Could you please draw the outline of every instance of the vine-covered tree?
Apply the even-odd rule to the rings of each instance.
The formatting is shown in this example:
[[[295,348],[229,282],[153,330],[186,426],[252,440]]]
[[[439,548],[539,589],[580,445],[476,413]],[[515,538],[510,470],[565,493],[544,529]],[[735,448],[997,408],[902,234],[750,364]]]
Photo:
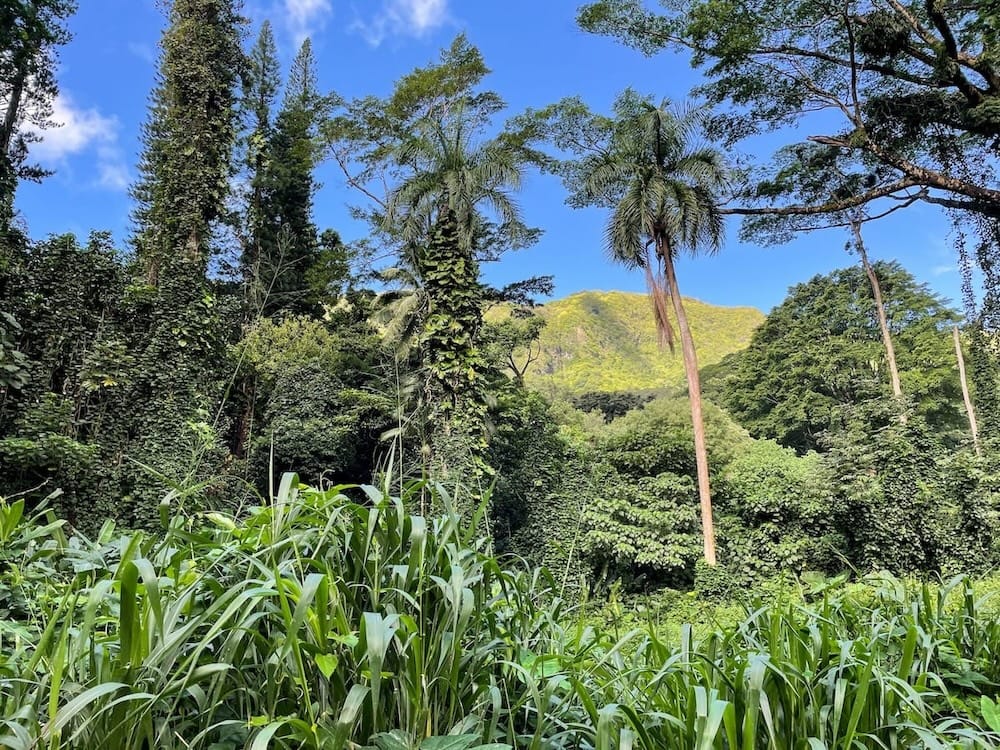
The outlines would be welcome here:
[[[123,300],[123,340],[128,341],[134,355],[126,387],[115,394],[111,464],[145,465],[146,471],[123,473],[121,516],[129,524],[151,523],[150,505],[164,493],[164,478],[171,482],[191,481],[220,462],[224,451],[219,436],[219,403],[228,377],[225,346],[227,331],[220,311],[224,300],[206,277],[214,250],[213,235],[226,210],[237,127],[237,87],[244,60],[240,45],[243,21],[237,0],[174,0],[161,42],[159,84],[155,90],[139,168],[141,176],[133,191],[137,202],[134,242],[138,266],[146,284],[132,286]]]
[[[474,466],[481,469],[486,440],[485,368],[479,338],[485,294],[479,279],[479,262],[496,259],[504,250],[528,245],[538,234],[525,226],[510,192],[519,189],[523,168],[531,156],[523,141],[508,131],[489,139],[484,132],[504,104],[495,93],[478,89],[488,71],[478,50],[460,36],[442,53],[440,63],[417,69],[402,78],[386,100],[369,97],[349,103],[345,113],[329,122],[324,132],[332,154],[350,184],[370,200],[366,212],[380,238],[395,250],[405,273],[395,273],[418,284],[421,292],[406,299],[423,304],[406,306],[417,325],[397,321],[396,329],[414,331],[424,375],[424,405],[434,433],[448,443],[464,442],[462,452],[471,452]],[[377,186],[389,184],[388,194],[379,195]]]
[[[507,224],[521,223],[520,214],[509,193],[521,186],[522,162],[517,149],[505,148],[502,140],[488,141],[480,145],[472,142],[465,114],[460,112],[457,117],[424,125],[424,130],[403,144],[396,158],[413,173],[393,191],[387,204],[386,222],[398,224],[427,297],[428,308],[420,343],[432,398],[446,414],[450,413],[466,423],[463,433],[482,442],[485,416],[484,367],[479,340],[482,317],[483,296],[475,250],[482,237],[485,207]]]
[[[239,13],[239,0],[174,0],[169,9],[168,27],[162,38],[159,78],[144,135],[144,150],[139,163],[140,178],[132,191],[138,205],[135,212],[137,231],[134,242],[149,285],[158,286],[163,275],[185,274],[189,280],[203,279],[211,256],[213,225],[222,213],[232,171],[232,150],[236,135],[237,86],[244,60],[240,44],[243,20]]]

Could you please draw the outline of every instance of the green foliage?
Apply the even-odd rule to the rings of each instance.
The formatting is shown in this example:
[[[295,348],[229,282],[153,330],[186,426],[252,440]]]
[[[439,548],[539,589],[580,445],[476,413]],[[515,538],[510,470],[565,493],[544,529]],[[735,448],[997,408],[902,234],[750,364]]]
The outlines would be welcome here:
[[[252,481],[261,488],[268,486],[266,478],[295,465],[310,482],[324,486],[344,481],[345,476],[370,475],[378,449],[380,435],[393,424],[395,403],[385,394],[386,387],[377,375],[378,343],[365,323],[356,320],[364,310],[363,306],[332,324],[303,316],[289,316],[277,321],[263,317],[250,327],[238,347],[255,387],[244,407],[249,411],[241,426],[249,455]]]
[[[846,547],[838,531],[838,521],[850,522],[838,509],[839,500],[832,487],[832,478],[819,455],[812,453],[801,456],[771,441],[761,440],[750,444],[725,467],[719,488],[725,499],[723,519],[720,523],[721,558],[742,584],[782,574],[800,574],[806,571],[836,572],[843,565],[838,556]]]
[[[0,311],[0,389],[20,389],[28,383],[27,371],[28,359],[17,347],[17,340],[22,330],[15,317],[7,312]]]
[[[690,572],[702,548],[697,513],[697,492],[692,478],[668,472],[636,478],[624,478],[612,468],[596,475],[597,494],[593,504],[584,511],[583,520],[587,531],[583,546],[597,571],[595,584],[602,586],[606,580],[622,580],[630,589],[665,585],[682,586],[690,581]]]
[[[341,484],[346,476],[371,469],[379,443],[379,436],[392,425],[393,402],[383,395],[360,389],[347,387],[335,373],[314,360],[288,365],[276,377],[262,411],[262,428],[251,446],[255,477],[266,477],[273,471],[281,472],[293,465],[301,465],[303,476],[318,485]]]
[[[614,421],[597,437],[603,460],[621,472],[633,477],[654,476],[666,471],[694,476],[695,466],[690,412],[683,398],[659,398],[650,402],[641,410],[633,411]],[[745,432],[722,411],[710,404],[705,404],[705,418],[711,464],[718,471],[746,449],[752,442]]]
[[[92,539],[65,536],[60,523],[26,517],[24,503],[0,501],[0,640],[0,741],[16,746],[49,744],[67,748],[310,748],[332,750],[374,745],[378,750],[621,747],[645,750],[767,746],[780,750],[808,744],[992,747],[998,738],[989,728],[1000,661],[1000,629],[994,611],[966,578],[920,588],[889,577],[870,581],[862,589],[821,588],[814,600],[766,603],[698,636],[687,626],[674,639],[642,624],[619,635],[568,617],[545,575],[504,568],[461,528],[455,513],[431,520],[406,513],[416,486],[400,499],[363,487],[364,503],[351,502],[338,487],[325,492],[305,489],[287,475],[277,496],[240,519],[221,514],[169,515],[160,534],[117,536],[110,524]]]
[[[886,425],[875,431],[870,430],[872,406],[851,411],[848,431],[833,442],[830,461],[841,498],[839,505],[844,515],[840,525],[847,540],[850,559],[861,570],[885,569],[896,572],[986,570],[998,560],[995,536],[998,498],[995,475],[985,465],[960,454],[950,456],[941,449],[934,432],[916,416],[902,424],[881,410],[874,418]]]
[[[823,448],[822,435],[843,430],[843,410],[876,399],[890,399],[885,354],[875,316],[871,287],[860,267],[851,267],[796,285],[754,333],[748,348],[733,359],[716,388],[721,391],[722,404],[756,436],[770,438],[801,452]],[[944,436],[963,425],[957,372],[948,328],[956,316],[935,296],[896,263],[875,263],[875,270],[881,281],[890,331],[896,344],[903,391],[915,410]]]
[[[131,358],[116,333],[123,272],[108,235],[95,232],[84,247],[71,235],[57,236],[33,245],[13,267],[11,281],[21,291],[13,301],[15,315],[29,323],[19,344],[25,357],[24,386],[8,394],[0,410],[0,478],[11,492],[43,487],[32,494],[32,501],[56,488],[63,490],[54,507],[75,523],[86,525],[105,513],[93,508],[108,470],[100,461],[110,394],[122,387]]]
[[[499,308],[488,308],[484,314],[484,322],[480,338],[484,357],[492,368],[505,372],[520,385],[524,385],[525,374],[540,354],[541,347],[539,337],[546,324],[545,319],[535,313],[533,309],[506,305]]]
[[[486,459],[495,472],[491,500],[492,505],[491,530],[497,551],[513,553],[532,564],[549,568],[557,578],[561,590],[574,590],[581,586],[589,567],[583,560],[583,513],[595,495],[596,490],[588,465],[589,450],[582,440],[575,440],[564,434],[551,406],[537,393],[509,385],[498,389],[497,403],[491,414],[493,427]]]
[[[662,348],[648,296],[621,292],[581,292],[540,305],[534,310],[546,323],[539,336],[540,354],[526,371],[526,383],[546,393],[566,393],[578,395],[591,391],[654,391],[685,386],[683,364],[679,353],[673,356]],[[724,308],[686,298],[684,302],[701,366],[713,365],[727,355],[746,347],[754,330],[765,317],[755,308]]]
[[[660,398],[650,402],[641,410],[628,412],[594,434],[594,446],[590,457],[592,490],[583,509],[584,546],[595,573],[595,584],[602,587],[618,579],[631,591],[667,586],[688,586],[694,578],[694,566],[702,545],[697,513],[696,470],[690,413],[685,400]],[[752,444],[748,436],[718,409],[706,404],[706,424],[711,465],[717,473]]]

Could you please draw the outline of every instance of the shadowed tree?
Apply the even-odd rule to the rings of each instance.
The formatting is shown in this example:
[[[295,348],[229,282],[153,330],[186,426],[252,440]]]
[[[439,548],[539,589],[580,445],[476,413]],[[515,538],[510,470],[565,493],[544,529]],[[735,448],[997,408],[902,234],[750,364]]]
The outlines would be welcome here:
[[[46,174],[44,170],[27,164],[29,144],[42,138],[31,129],[52,126],[53,103],[58,92],[56,77],[56,49],[70,40],[70,34],[65,24],[76,8],[74,0],[36,0],[32,2],[0,2],[0,239],[5,238],[14,214],[13,203],[14,194],[19,179],[38,180]]]
[[[697,356],[676,274],[675,261],[681,250],[716,252],[723,236],[723,220],[717,208],[716,195],[727,186],[728,172],[719,153],[697,141],[704,119],[700,110],[674,112],[665,101],[659,105],[628,90],[615,102],[613,119],[593,114],[578,100],[568,100],[536,115],[557,147],[575,153],[578,158],[558,167],[571,194],[569,201],[574,206],[596,205],[611,209],[606,231],[606,245],[614,261],[645,271],[662,342],[673,346],[674,337],[668,311],[668,302],[677,323],[689,391],[706,562],[716,564],[710,487]]]

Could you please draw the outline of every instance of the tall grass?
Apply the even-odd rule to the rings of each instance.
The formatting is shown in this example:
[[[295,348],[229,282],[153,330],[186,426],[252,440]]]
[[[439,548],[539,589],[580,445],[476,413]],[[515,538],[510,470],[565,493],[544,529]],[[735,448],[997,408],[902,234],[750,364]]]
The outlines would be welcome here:
[[[24,503],[0,504],[0,748],[252,748],[356,748],[450,750],[517,748],[721,748],[996,747],[1000,737],[984,728],[980,698],[1000,692],[1000,624],[981,614],[970,583],[915,590],[889,579],[867,596],[846,595],[809,605],[789,604],[752,611],[741,625],[698,640],[688,628],[676,642],[664,642],[651,627],[612,637],[564,607],[548,574],[498,562],[453,513],[431,520],[407,512],[422,487],[411,484],[398,499],[370,487],[309,491],[288,475],[272,500],[239,519],[215,513],[167,518],[161,535],[120,535],[109,525],[93,540],[67,536],[57,520],[24,517]]]

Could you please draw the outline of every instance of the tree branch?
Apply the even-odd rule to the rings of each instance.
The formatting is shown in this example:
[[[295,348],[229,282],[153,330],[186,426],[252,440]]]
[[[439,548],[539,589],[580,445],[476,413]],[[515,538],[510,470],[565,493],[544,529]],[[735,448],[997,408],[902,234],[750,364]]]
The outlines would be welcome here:
[[[863,205],[877,199],[892,196],[896,193],[912,187],[918,187],[920,183],[910,178],[905,178],[845,199],[814,205],[799,205],[768,207],[744,207],[720,208],[719,213],[726,215],[762,215],[785,216],[802,215],[800,216],[834,213]]]

